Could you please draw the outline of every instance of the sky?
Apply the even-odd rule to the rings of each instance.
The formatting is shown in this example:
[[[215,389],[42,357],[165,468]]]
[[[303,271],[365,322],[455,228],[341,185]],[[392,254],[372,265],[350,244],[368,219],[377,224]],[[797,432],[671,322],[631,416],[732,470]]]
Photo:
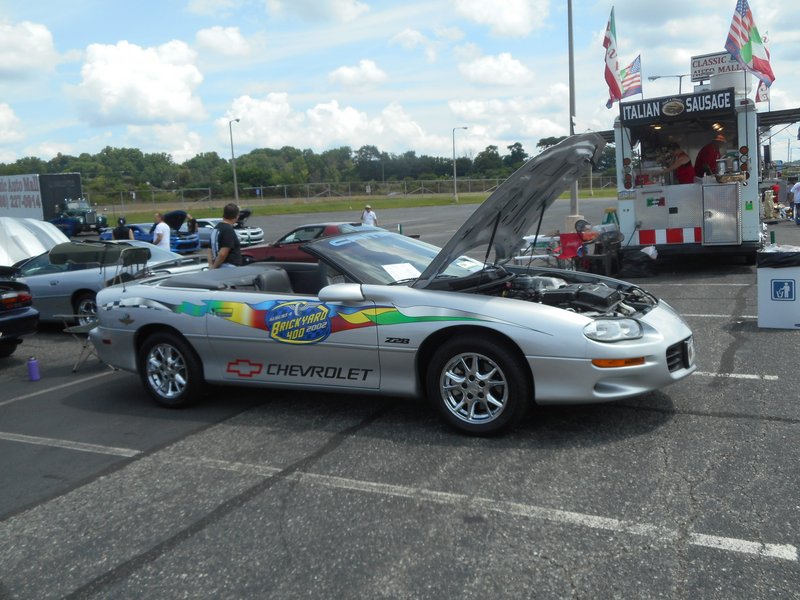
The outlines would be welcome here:
[[[9,163],[30,155],[48,160],[57,155],[96,154],[107,146],[170,154],[177,163],[212,150],[225,159],[254,149],[290,146],[319,152],[343,146],[375,145],[382,152],[442,156],[473,156],[493,144],[504,154],[517,141],[533,156],[539,139],[569,134],[568,10],[565,0],[72,0],[0,0],[0,162]],[[645,98],[690,91],[690,66],[690,57],[723,51],[736,0],[673,0],[666,2],[573,0],[573,40],[576,108],[575,132],[611,129],[619,107],[606,108],[604,34],[613,5],[621,68],[641,54]],[[800,107],[800,25],[796,18],[796,0],[749,0],[756,25],[767,40],[775,77],[769,103],[759,103],[759,111]],[[772,159],[800,158],[796,126],[773,128]],[[651,82],[652,75],[669,75]]]

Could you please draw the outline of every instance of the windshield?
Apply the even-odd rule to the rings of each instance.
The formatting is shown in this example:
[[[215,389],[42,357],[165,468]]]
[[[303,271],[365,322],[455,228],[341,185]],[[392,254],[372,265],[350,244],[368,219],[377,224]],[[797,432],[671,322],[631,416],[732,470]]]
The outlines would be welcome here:
[[[386,231],[378,231],[334,237],[322,238],[308,245],[314,252],[320,254],[343,271],[349,273],[357,282],[372,284],[389,284],[412,281],[417,278],[440,251],[438,247],[413,238]],[[450,263],[440,276],[449,277],[464,277],[481,270],[483,266],[480,262],[462,255]]]

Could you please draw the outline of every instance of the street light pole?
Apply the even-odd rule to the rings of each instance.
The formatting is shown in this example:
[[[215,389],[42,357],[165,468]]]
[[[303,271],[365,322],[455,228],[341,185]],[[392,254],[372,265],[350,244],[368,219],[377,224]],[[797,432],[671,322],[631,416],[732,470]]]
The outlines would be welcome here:
[[[682,81],[683,77],[689,76],[691,74],[681,74],[679,75],[656,75],[648,77],[648,80],[653,81],[661,78],[670,77],[674,77],[679,78],[679,94],[682,94]]]
[[[458,129],[468,130],[468,126],[460,126],[458,127],[454,127],[452,131],[452,138],[453,142],[452,146],[453,150],[453,170],[454,192],[454,202],[458,204],[457,179],[456,161],[455,144],[455,131]]]
[[[229,121],[229,127],[231,150],[232,164],[233,178],[235,201],[238,206],[238,202],[239,204],[238,187],[235,157],[232,130],[232,122],[240,122],[240,118],[236,118]]]

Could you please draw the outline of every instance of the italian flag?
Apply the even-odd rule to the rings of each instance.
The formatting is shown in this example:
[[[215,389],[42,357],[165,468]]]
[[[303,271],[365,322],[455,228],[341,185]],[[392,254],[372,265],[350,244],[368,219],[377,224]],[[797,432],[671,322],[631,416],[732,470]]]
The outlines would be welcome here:
[[[623,95],[622,86],[619,74],[619,68],[616,41],[616,34],[614,16],[614,10],[612,6],[611,14],[604,37],[603,45],[606,50],[605,61],[605,79],[609,88],[609,99],[607,106],[610,108],[614,101],[621,99]]]
[[[745,70],[750,72],[761,80],[767,87],[776,79],[771,67],[769,53],[755,23],[747,0],[738,0],[725,46],[728,51],[732,56]]]

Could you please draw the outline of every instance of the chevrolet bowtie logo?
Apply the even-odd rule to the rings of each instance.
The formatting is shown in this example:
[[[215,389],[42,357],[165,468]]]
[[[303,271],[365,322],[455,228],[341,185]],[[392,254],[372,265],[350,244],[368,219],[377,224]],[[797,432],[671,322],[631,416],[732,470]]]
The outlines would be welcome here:
[[[263,368],[263,364],[258,363],[254,363],[246,359],[241,359],[228,363],[226,372],[238,375],[239,376],[249,378],[262,372]]]

